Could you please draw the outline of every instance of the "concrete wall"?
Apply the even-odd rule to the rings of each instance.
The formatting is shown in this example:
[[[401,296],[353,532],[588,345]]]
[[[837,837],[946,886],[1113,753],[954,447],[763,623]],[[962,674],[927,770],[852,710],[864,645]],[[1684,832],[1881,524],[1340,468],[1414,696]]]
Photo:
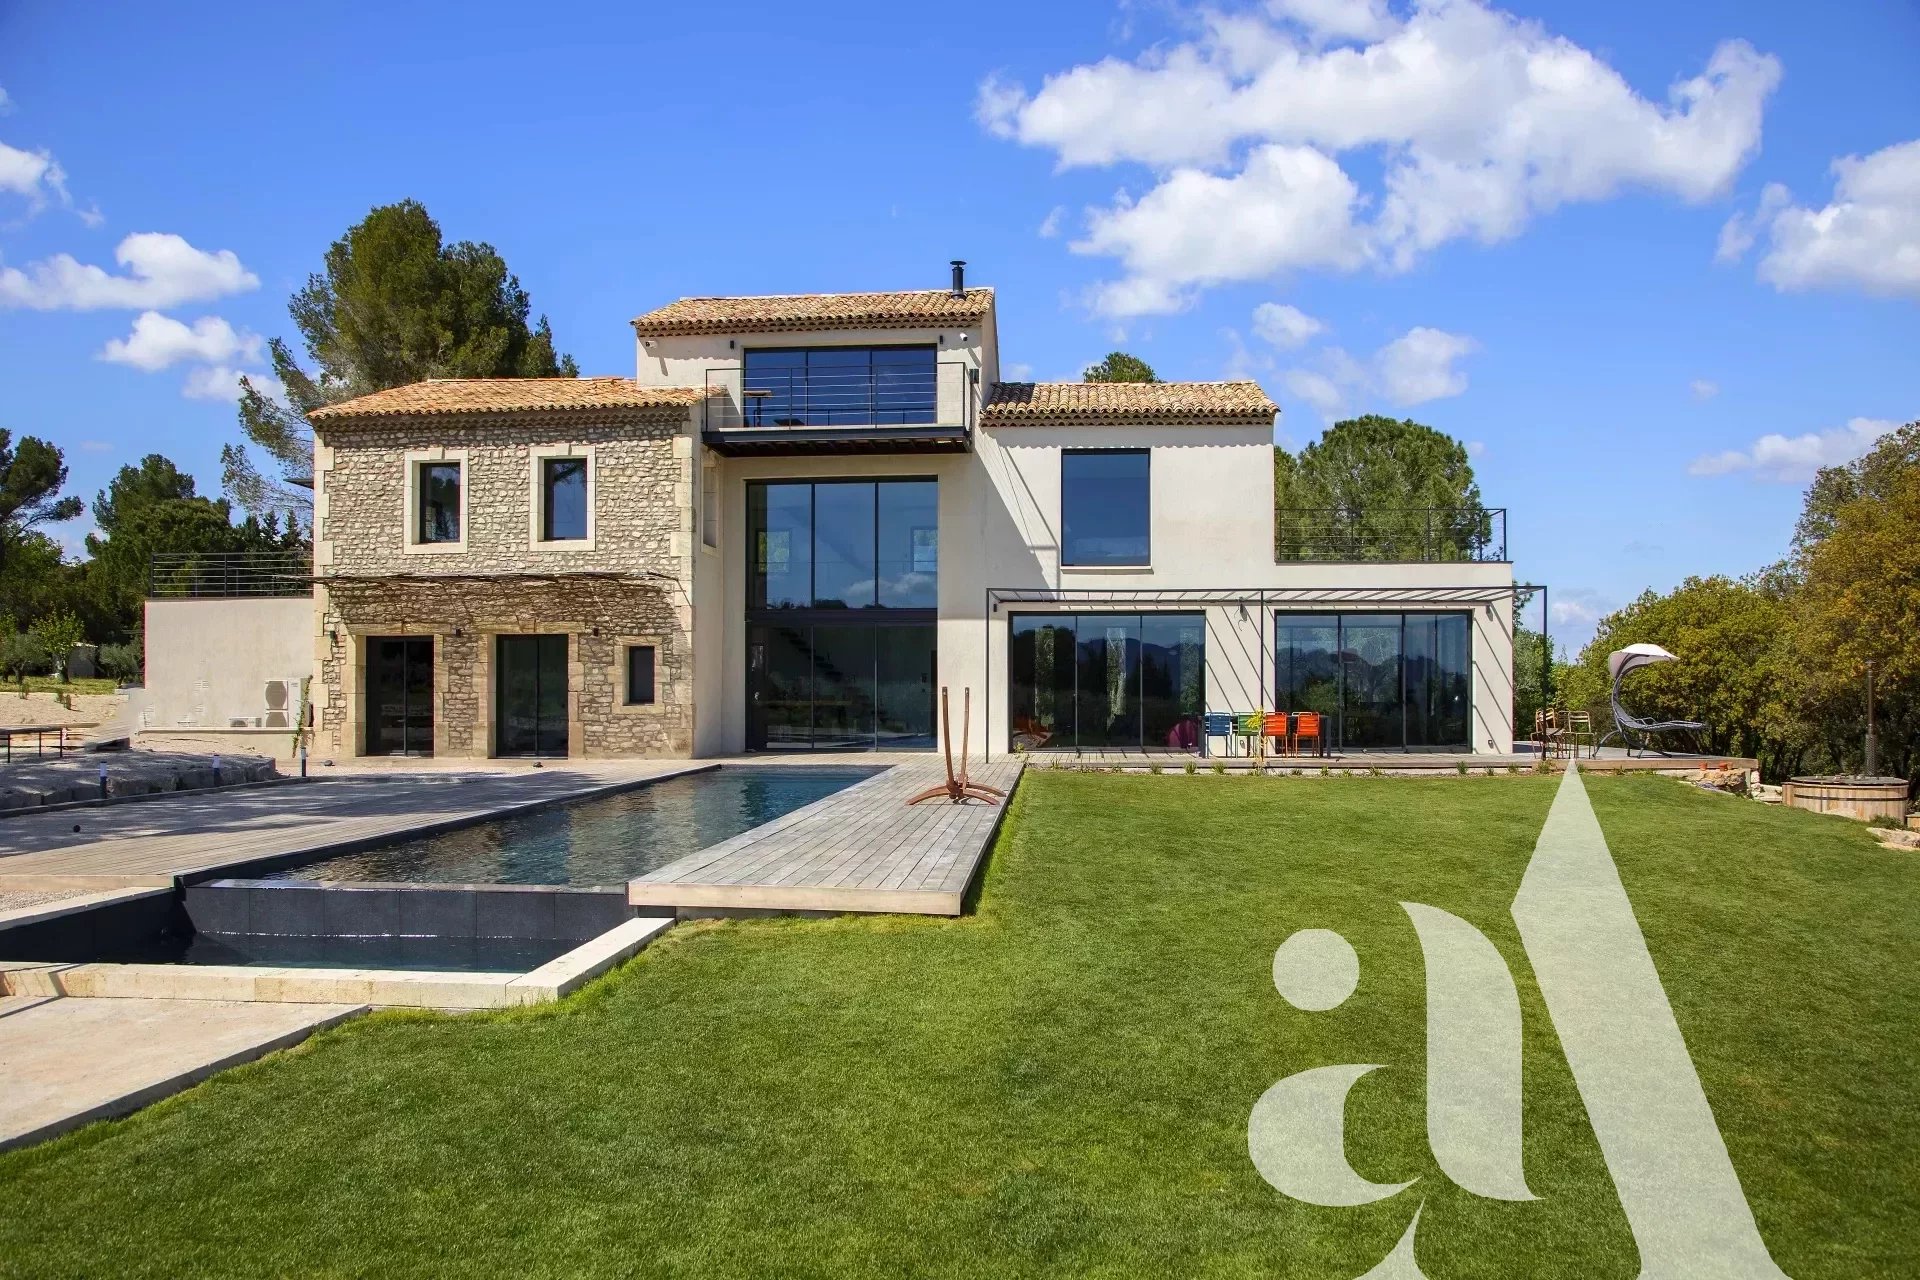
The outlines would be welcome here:
[[[179,728],[256,728],[289,728],[296,712],[300,679],[313,675],[314,619],[312,600],[302,597],[147,600],[144,613],[146,669],[141,729],[160,731]],[[266,690],[269,681],[289,682],[291,690],[278,723],[273,723]]]

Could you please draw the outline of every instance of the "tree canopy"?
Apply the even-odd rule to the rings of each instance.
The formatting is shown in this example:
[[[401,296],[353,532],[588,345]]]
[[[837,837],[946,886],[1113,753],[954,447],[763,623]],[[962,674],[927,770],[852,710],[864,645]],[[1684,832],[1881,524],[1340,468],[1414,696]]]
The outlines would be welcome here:
[[[8,552],[45,525],[74,518],[84,510],[80,498],[61,495],[68,473],[63,454],[57,446],[33,436],[22,437],[16,445],[10,430],[0,427],[0,583],[4,583]]]
[[[1275,447],[1276,553],[1284,559],[1431,559],[1468,558],[1492,536],[1490,524],[1465,446],[1444,433],[1418,422],[1371,415],[1337,422],[1295,457]]]
[[[238,413],[246,441],[266,455],[274,474],[263,473],[245,445],[229,444],[222,449],[223,485],[242,508],[261,518],[271,511],[311,511],[312,433],[306,414],[325,404],[432,377],[509,377],[578,376],[573,358],[557,354],[547,317],[529,325],[530,297],[497,251],[485,242],[444,243],[441,228],[418,201],[409,200],[375,208],[325,252],[322,269],[294,294],[288,307],[313,372],[302,366],[283,339],[269,343],[274,375],[284,388],[284,403],[245,379]]]
[[[1105,356],[1100,362],[1088,367],[1083,374],[1083,381],[1089,383],[1154,383],[1160,381],[1151,366],[1139,358],[1124,352],[1114,351]]]

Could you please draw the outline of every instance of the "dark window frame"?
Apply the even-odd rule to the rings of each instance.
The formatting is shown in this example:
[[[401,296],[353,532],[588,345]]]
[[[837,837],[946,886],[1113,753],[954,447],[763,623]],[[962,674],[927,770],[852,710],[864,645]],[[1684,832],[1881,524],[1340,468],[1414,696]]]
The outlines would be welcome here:
[[[590,540],[592,528],[592,490],[591,459],[586,455],[544,455],[539,458],[539,499],[541,506],[541,543],[584,542]],[[555,534],[555,469],[577,467],[582,497],[579,533]]]
[[[463,509],[465,493],[463,461],[458,459],[415,460],[414,488],[415,492],[414,531],[417,545],[447,545],[460,543],[464,537]],[[429,474],[437,470],[451,470],[455,476],[455,494],[451,509],[451,536],[439,536],[429,513],[442,509],[443,504],[430,502]]]
[[[658,646],[655,642],[629,644],[625,646],[624,660],[625,666],[625,683],[623,704],[628,707],[657,705]],[[646,652],[645,668],[644,697],[636,697],[636,687],[634,663],[641,650]]]
[[[939,345],[926,343],[862,343],[750,347],[743,349],[740,367],[743,391],[772,390],[775,395],[758,401],[758,412],[753,403],[743,405],[744,427],[803,426],[937,425],[939,417]],[[925,356],[930,379],[924,399],[896,411],[883,411],[879,402],[884,388],[879,372],[883,365],[874,358],[880,353],[908,353]],[[822,362],[820,369],[865,370],[867,405],[863,413],[852,399],[843,406],[823,378],[825,408],[816,408],[811,376],[811,355],[866,353],[865,364]],[[789,368],[764,368],[756,372],[751,366],[756,359],[770,356],[799,356],[797,363]],[[756,385],[756,379],[776,382],[783,371],[786,375],[786,399],[782,400],[776,387]],[[889,392],[897,398],[910,389],[895,385]],[[766,421],[768,403],[773,403],[775,422]],[[796,373],[804,392],[795,398]]]
[[[1149,568],[1152,562],[1152,449],[1148,447],[1110,448],[1062,448],[1061,454],[1060,497],[1060,539],[1059,562],[1063,568],[1124,570]],[[1145,463],[1145,488],[1141,511],[1144,555],[1137,558],[1089,559],[1077,558],[1070,552],[1068,459],[1091,456],[1139,456]]]
[[[750,480],[745,483],[746,543],[744,550],[746,581],[746,616],[749,621],[775,621],[801,614],[838,615],[870,614],[935,616],[938,606],[939,550],[938,476],[930,475],[878,475],[872,476],[784,477]],[[817,603],[819,567],[814,542],[818,527],[816,489],[820,486],[870,484],[875,489],[873,564],[876,576],[876,603],[852,606],[822,606]],[[924,606],[893,606],[878,603],[878,570],[881,563],[882,507],[881,488],[888,484],[928,484],[935,487],[935,555],[933,604]],[[756,494],[771,486],[792,486],[809,485],[807,525],[807,566],[806,603],[802,605],[770,605],[765,602],[765,585],[758,562],[762,537],[768,530],[755,527]],[[911,564],[912,543],[907,546]]]

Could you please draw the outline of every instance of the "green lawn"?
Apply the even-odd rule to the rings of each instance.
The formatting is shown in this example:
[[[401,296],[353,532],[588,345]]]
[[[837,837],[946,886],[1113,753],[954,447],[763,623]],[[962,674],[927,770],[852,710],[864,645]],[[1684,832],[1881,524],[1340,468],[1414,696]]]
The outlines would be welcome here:
[[[616,974],[559,1007],[506,1015],[374,1016],[141,1113],[0,1160],[0,1273],[27,1275],[872,1275],[1234,1275],[1349,1280],[1386,1254],[1424,1193],[1419,1259],[1428,1276],[1634,1277],[1635,1248],[1506,913],[1557,780],[1138,777],[1032,773],[1021,789],[972,918],[745,922],[682,927]],[[1593,779],[1589,788],[1766,1241],[1797,1280],[1920,1274],[1920,937],[1920,858],[1884,851],[1851,823],[1706,794],[1660,778]],[[1509,958],[1525,1005],[1528,1204],[1483,1201],[1446,1184],[1424,1142],[1422,962],[1401,899],[1435,904],[1477,924]],[[1348,1113],[1348,1154],[1368,1179],[1422,1182],[1382,1205],[1330,1210],[1290,1203],[1260,1180],[1245,1151],[1249,1107],[1280,1076],[1329,1063],[1387,1063],[1358,1086]],[[1296,927],[1337,928],[1361,954],[1360,989],[1336,1011],[1303,1014],[1275,995],[1271,952]]]
[[[51,676],[30,676],[23,682],[17,680],[0,684],[0,694],[8,693],[19,694],[23,690],[32,693],[66,693],[78,695],[114,694],[117,690],[116,681],[107,677],[89,678],[76,678],[66,682]]]

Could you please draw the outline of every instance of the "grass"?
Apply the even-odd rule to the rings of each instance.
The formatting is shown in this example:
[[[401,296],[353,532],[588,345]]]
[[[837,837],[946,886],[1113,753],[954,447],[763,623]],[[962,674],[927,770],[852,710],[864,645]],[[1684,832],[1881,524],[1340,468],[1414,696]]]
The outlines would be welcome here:
[[[0,693],[68,693],[80,695],[114,694],[117,690],[117,684],[112,678],[77,678],[64,682],[53,676],[30,676],[23,682],[16,680],[0,683]]]
[[[1506,912],[1558,779],[1200,780],[1050,772],[1028,774],[971,918],[719,922],[682,927],[616,974],[550,1010],[468,1016],[376,1015],[140,1113],[0,1160],[0,1274],[36,1275],[996,1275],[1355,1277],[1386,1254],[1424,1194],[1419,1260],[1429,1276],[1633,1277],[1636,1252]],[[1765,1239],[1795,1278],[1914,1275],[1920,1268],[1920,1114],[1912,1074],[1920,1012],[1920,859],[1882,849],[1851,823],[1749,804],[1653,778],[1597,779],[1588,785]],[[1481,1201],[1447,1184],[1424,1143],[1422,961],[1399,900],[1425,901],[1474,921],[1509,958],[1526,1008],[1527,1169],[1536,1202]],[[1258,1178],[1245,1152],[1248,1109],[1271,1082],[1310,1065],[1387,1063],[1358,1086],[1348,1113],[1348,1156],[1366,1178],[1422,1182],[1382,1205],[1332,1210],[1287,1202]],[[1337,928],[1362,956],[1360,989],[1331,1013],[1294,1011],[1272,990],[1270,954],[1294,928]]]

